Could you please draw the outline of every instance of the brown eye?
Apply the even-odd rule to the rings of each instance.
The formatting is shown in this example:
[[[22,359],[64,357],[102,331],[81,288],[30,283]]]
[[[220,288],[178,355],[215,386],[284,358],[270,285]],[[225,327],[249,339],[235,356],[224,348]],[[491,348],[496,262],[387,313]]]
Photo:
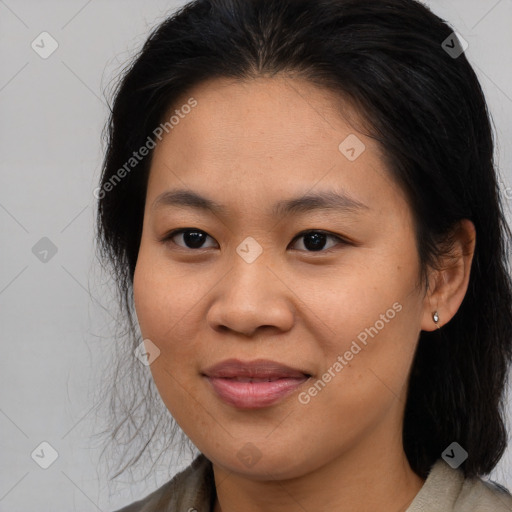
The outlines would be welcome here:
[[[293,242],[303,237],[303,248],[294,249],[309,252],[328,252],[339,243],[345,244],[349,243],[338,236],[321,230],[309,230],[299,234],[294,238]],[[203,249],[215,246],[204,246],[205,241],[209,238],[213,239],[204,231],[194,228],[180,228],[165,235],[161,242],[166,243],[170,241],[174,244],[185,249]],[[326,248],[329,238],[336,243]],[[181,243],[178,242],[178,237],[181,237]]]
[[[193,228],[181,228],[173,231],[164,237],[163,242],[170,241],[181,247],[188,249],[204,249],[203,245],[206,239],[210,237],[203,231]],[[174,241],[175,238],[179,239],[180,235],[184,245]]]
[[[346,243],[343,239],[338,236],[329,233],[321,230],[309,230],[301,233],[295,237],[294,241],[303,238],[304,240],[303,245],[305,249],[299,249],[301,250],[305,250],[308,252],[320,252],[320,251],[327,252],[336,245],[335,243],[332,247],[328,247],[326,251],[324,249],[328,239],[336,240],[339,243]]]

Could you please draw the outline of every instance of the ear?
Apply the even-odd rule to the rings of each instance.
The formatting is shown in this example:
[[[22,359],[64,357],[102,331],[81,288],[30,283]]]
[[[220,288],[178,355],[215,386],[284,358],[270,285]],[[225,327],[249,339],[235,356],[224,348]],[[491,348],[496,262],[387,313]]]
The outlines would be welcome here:
[[[432,317],[434,312],[438,312],[439,320],[437,324],[440,328],[451,320],[459,308],[467,291],[476,241],[476,231],[473,223],[466,218],[457,223],[452,234],[453,246],[448,255],[442,257],[439,270],[433,270],[429,277],[429,287],[423,303],[423,313],[421,325],[421,329],[425,331],[432,331],[438,329]]]

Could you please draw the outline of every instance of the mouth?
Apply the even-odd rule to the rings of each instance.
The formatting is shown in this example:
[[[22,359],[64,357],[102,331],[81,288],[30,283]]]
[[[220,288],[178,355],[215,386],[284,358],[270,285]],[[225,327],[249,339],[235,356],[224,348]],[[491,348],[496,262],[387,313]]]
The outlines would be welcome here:
[[[203,370],[202,375],[206,378],[215,394],[224,402],[239,409],[254,409],[266,407],[276,404],[295,391],[311,378],[311,374],[306,371],[268,360],[257,360],[244,362],[236,359],[230,359]]]
[[[202,373],[208,377],[242,379],[244,378],[266,380],[275,380],[283,378],[300,378],[306,375],[311,376],[307,371],[276,362],[276,361],[261,359],[250,361],[243,361],[236,359],[228,359],[205,369]]]

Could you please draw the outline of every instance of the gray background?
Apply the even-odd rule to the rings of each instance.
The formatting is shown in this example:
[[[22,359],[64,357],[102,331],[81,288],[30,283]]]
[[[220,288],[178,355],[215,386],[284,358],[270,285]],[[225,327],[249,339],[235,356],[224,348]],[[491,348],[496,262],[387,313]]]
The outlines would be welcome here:
[[[164,463],[147,482],[134,483],[126,478],[107,486],[103,467],[98,464],[99,449],[90,437],[100,421],[92,407],[96,396],[101,393],[101,375],[110,355],[112,319],[115,309],[98,271],[92,243],[95,199],[92,192],[97,185],[102,157],[101,133],[108,113],[103,93],[120,69],[141,46],[150,29],[181,3],[159,0],[88,0],[56,1],[0,0],[0,225],[2,240],[0,255],[0,316],[2,343],[0,401],[0,511],[67,510],[112,510],[145,495],[170,478]],[[503,194],[509,208],[512,197],[512,30],[512,0],[432,0],[427,2],[439,16],[446,18],[470,44],[466,53],[481,79],[495,123]],[[49,32],[59,45],[54,53],[44,60],[31,47],[32,41],[43,31]],[[43,440],[51,444],[59,456],[48,469],[42,469],[30,456]],[[491,476],[496,480],[512,488],[512,447]],[[50,449],[36,450],[35,460],[49,461]],[[188,464],[189,459],[171,462],[171,474]],[[39,242],[44,236],[58,249],[53,256],[47,241]],[[42,248],[34,254],[33,249],[38,241]]]

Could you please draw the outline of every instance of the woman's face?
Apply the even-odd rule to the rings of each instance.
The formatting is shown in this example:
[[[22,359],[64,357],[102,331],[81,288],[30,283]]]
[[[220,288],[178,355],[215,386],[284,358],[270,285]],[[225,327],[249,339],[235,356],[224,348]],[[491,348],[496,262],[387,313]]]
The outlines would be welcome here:
[[[418,284],[419,268],[411,211],[402,192],[390,177],[375,142],[345,123],[336,106],[339,98],[306,82],[281,78],[261,78],[243,83],[219,79],[199,85],[177,107],[179,119],[155,148],[149,177],[141,243],[134,278],[134,298],[141,331],[149,352],[160,353],[149,366],[162,398],[174,418],[200,451],[222,468],[257,479],[297,477],[340,459],[374,464],[392,450],[402,450],[401,431],[409,371],[420,329],[432,330],[431,310]],[[239,361],[216,374],[208,369],[227,360]],[[172,194],[179,190],[205,198],[200,201]],[[269,360],[292,369],[261,365],[257,360]],[[180,109],[191,96],[198,102],[193,108]],[[164,240],[171,230],[189,229]],[[245,373],[248,362],[255,363],[252,373]],[[217,204],[218,210],[208,209],[206,201]]]

